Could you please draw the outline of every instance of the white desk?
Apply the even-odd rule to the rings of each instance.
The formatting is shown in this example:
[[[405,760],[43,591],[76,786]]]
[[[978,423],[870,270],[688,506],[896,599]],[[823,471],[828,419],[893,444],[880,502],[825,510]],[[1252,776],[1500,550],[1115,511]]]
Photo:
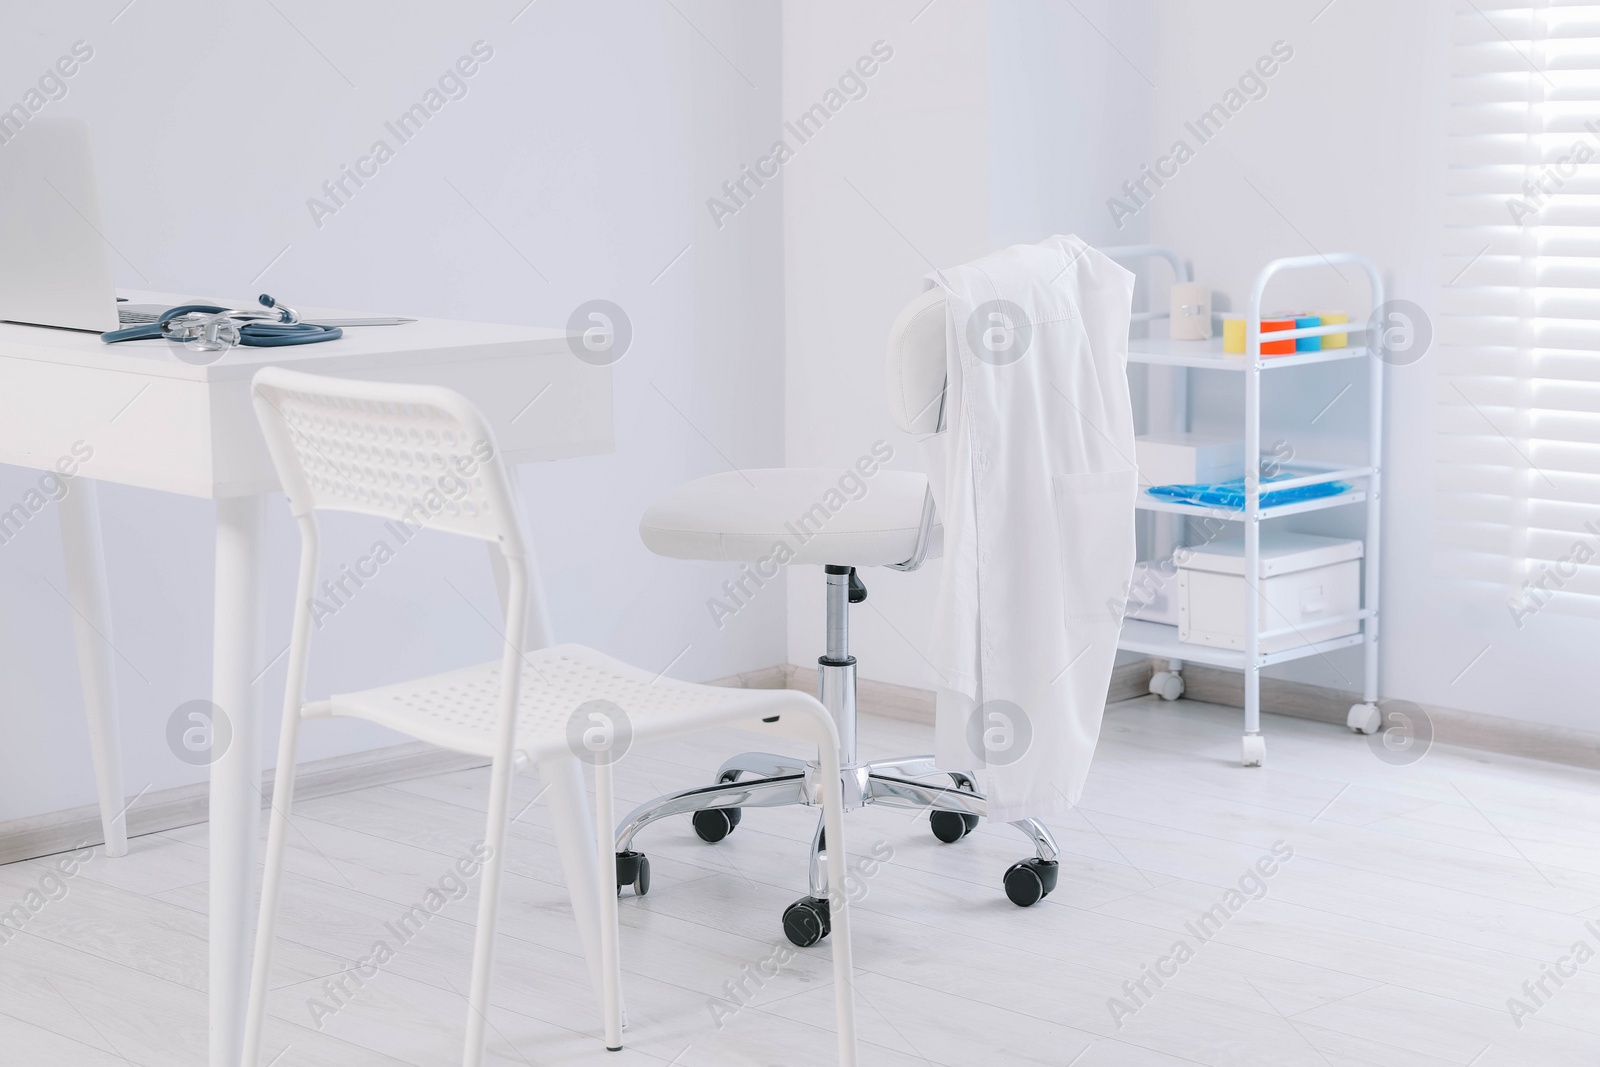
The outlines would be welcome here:
[[[49,471],[81,440],[94,450],[59,506],[75,632],[109,855],[126,852],[109,609],[94,482],[106,481],[217,500],[212,700],[232,721],[232,743],[210,768],[210,1067],[233,1067],[238,1058],[249,975],[256,848],[262,804],[259,723],[251,683],[263,666],[257,662],[263,495],[279,489],[249,399],[249,379],[261,365],[279,364],[333,376],[440,384],[464,393],[486,414],[507,464],[609,452],[613,446],[610,371],[575,358],[562,330],[426,319],[405,325],[349,328],[339,341],[289,348],[236,348],[208,366],[183,363],[162,340],[105,345],[93,334],[0,323],[0,462]],[[595,871],[592,841],[562,842],[568,881],[581,901],[592,900]],[[583,783],[570,764],[545,768],[551,804],[584,806]],[[170,294],[129,293],[133,303],[187,302]],[[307,318],[362,313],[302,308]],[[579,909],[579,925],[587,936],[593,921]]]

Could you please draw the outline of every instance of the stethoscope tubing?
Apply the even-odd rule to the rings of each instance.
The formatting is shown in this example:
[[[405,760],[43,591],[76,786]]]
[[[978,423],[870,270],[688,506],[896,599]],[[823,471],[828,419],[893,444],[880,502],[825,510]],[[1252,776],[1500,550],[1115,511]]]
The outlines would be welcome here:
[[[344,332],[341,327],[294,321],[274,322],[257,320],[245,322],[238,327],[239,344],[254,347],[281,347],[330,341],[340,338]],[[101,340],[108,344],[127,341],[165,338],[164,326],[173,319],[192,313],[220,315],[229,314],[229,309],[210,304],[187,304],[168,309],[154,323],[145,323],[101,334]],[[267,308],[278,308],[270,296],[263,295],[260,302]]]

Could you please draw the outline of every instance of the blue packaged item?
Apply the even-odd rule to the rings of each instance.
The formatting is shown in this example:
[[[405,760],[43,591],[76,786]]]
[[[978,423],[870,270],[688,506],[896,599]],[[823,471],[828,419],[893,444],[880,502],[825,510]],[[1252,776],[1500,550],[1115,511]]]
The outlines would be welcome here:
[[[1296,351],[1320,351],[1322,347],[1322,336],[1317,336],[1296,338]],[[1295,320],[1295,329],[1319,327],[1323,324],[1320,315],[1296,315]]]
[[[1244,478],[1207,485],[1170,485],[1151,487],[1148,491],[1151,495],[1176,502],[1243,511],[1245,504]],[[1287,489],[1262,492],[1261,507],[1266,508],[1332,496],[1348,491],[1353,487],[1343,482],[1324,482]],[[1263,485],[1304,476],[1298,473],[1282,472],[1262,480]]]

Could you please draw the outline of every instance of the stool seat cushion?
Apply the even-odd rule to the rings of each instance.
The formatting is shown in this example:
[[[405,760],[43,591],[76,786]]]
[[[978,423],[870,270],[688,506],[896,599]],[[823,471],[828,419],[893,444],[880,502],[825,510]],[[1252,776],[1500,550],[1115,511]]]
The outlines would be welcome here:
[[[696,560],[824,564],[864,567],[901,563],[914,556],[927,492],[927,478],[920,473],[878,469],[868,478],[834,468],[771,468],[728,472],[703,477],[674,489],[649,508],[641,522],[641,538],[651,551],[667,557]]]

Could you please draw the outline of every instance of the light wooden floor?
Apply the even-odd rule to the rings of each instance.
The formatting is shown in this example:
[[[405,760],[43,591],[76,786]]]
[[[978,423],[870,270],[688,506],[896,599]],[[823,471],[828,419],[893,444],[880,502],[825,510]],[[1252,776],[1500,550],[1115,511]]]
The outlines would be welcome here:
[[[852,853],[893,847],[857,909],[858,1008],[865,1065],[1047,1064],[1104,1067],[1359,1065],[1514,1067],[1600,1064],[1600,958],[1566,980],[1520,1028],[1506,1003],[1581,940],[1599,950],[1600,858],[1600,776],[1568,768],[1438,748],[1413,767],[1384,764],[1361,738],[1325,725],[1269,717],[1267,766],[1238,767],[1238,712],[1189,702],[1165,706],[1150,698],[1112,707],[1082,809],[1054,823],[1064,851],[1059,889],[1034,909],[1016,910],[999,889],[1003,868],[1027,854],[1020,834],[986,826],[956,846],[936,842],[923,819],[884,809],[852,814]],[[728,841],[706,846],[681,819],[645,832],[656,881],[648,898],[622,897],[630,1048],[606,1055],[542,806],[532,806],[513,828],[491,1043],[494,1064],[787,1065],[833,1063],[827,947],[803,951],[719,1029],[707,1002],[782,942],[780,910],[805,890],[804,850],[813,815],[803,810],[752,811]],[[387,932],[480,839],[487,772],[464,772],[310,801],[298,809],[268,1057],[289,1046],[276,1067],[458,1064],[475,898],[453,901],[318,1031],[307,1000]],[[124,860],[95,855],[0,951],[0,1063],[96,1066],[203,1064],[205,1045],[205,827],[140,838]],[[622,804],[703,781],[723,756],[750,746],[735,734],[637,751],[617,771]],[[1209,942],[1186,930],[1280,840],[1295,853]],[[1119,1027],[1108,1005],[1182,938],[1194,955]],[[865,721],[863,751],[889,755],[927,748],[927,731],[898,722]],[[46,867],[36,861],[0,868],[0,912],[38,888]]]

